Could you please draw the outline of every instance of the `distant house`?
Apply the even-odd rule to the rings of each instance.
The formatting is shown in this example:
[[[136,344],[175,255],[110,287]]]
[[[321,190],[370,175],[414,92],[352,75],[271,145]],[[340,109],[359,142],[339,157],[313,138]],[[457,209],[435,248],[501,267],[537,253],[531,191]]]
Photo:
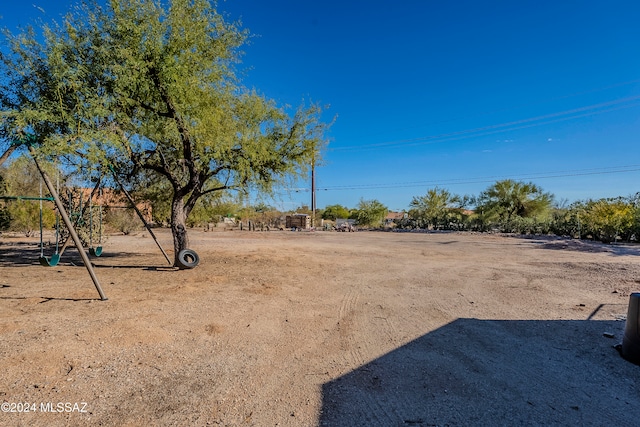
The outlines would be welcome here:
[[[402,220],[408,216],[406,212],[388,212],[387,216],[385,217],[384,224],[387,227],[391,227],[395,226],[396,221]]]
[[[109,188],[102,188],[99,194],[94,194],[93,201],[93,206],[100,206],[106,209],[128,209],[132,207],[126,197],[121,193]],[[146,221],[150,223],[153,222],[151,202],[146,201],[140,201],[135,204],[145,218]],[[81,188],[80,191],[85,201],[88,199],[93,189],[90,188]]]

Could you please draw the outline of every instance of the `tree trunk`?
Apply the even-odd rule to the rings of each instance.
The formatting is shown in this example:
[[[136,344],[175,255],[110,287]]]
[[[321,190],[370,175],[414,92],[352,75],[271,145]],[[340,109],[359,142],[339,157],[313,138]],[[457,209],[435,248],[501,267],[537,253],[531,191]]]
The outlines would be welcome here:
[[[178,255],[180,251],[188,248],[189,243],[186,226],[186,220],[187,214],[185,210],[184,202],[182,197],[174,197],[172,202],[171,219],[171,228],[174,246],[174,266],[179,265],[178,260]]]
[[[2,155],[0,155],[0,167],[6,161],[17,148],[17,145],[10,145]]]

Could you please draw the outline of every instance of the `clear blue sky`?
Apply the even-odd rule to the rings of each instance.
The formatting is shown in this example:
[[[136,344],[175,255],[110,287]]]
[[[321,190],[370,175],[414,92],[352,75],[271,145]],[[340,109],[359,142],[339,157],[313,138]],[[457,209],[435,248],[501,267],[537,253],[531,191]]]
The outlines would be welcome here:
[[[220,0],[218,8],[256,35],[245,49],[242,66],[247,68],[244,82],[282,104],[298,105],[303,99],[329,104],[327,120],[336,115],[323,165],[317,169],[318,207],[339,203],[354,208],[360,199],[378,199],[392,210],[406,209],[413,198],[436,186],[458,194],[476,195],[498,179],[510,178],[534,182],[560,199],[577,200],[631,195],[640,189],[640,1],[546,1],[324,0]],[[13,27],[36,19],[53,20],[73,2],[34,0],[26,2],[11,2],[0,7],[0,26]],[[273,204],[288,209],[310,201],[309,182],[300,182],[298,191],[283,192]]]

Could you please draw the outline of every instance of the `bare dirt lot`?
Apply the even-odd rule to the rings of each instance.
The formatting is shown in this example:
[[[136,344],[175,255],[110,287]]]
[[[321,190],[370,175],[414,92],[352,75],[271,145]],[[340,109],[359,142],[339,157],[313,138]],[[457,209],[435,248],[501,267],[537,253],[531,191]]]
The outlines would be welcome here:
[[[0,412],[0,426],[102,425],[107,426],[224,425],[287,426],[604,425],[637,425],[640,415],[640,367],[623,360],[613,346],[621,341],[630,293],[640,289],[640,248],[620,245],[610,246],[567,240],[450,233],[216,232],[191,231],[191,245],[201,256],[201,265],[190,271],[172,271],[150,237],[142,233],[135,236],[111,236],[101,258],[95,258],[96,273],[109,300],[101,302],[76,252],[69,249],[58,267],[39,267],[36,240],[0,237],[0,401],[4,409],[23,410],[28,402],[30,413]],[[159,230],[164,247],[170,248],[170,234]]]

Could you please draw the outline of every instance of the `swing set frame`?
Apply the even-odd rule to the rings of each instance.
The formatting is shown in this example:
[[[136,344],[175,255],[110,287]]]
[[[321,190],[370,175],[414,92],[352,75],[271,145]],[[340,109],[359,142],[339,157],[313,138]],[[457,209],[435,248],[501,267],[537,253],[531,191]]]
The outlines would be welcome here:
[[[59,245],[59,217],[56,212],[56,250],[50,259],[45,256],[44,255],[43,226],[43,209],[42,202],[47,201],[54,202],[54,197],[44,197],[41,195],[40,197],[28,196],[0,196],[0,200],[31,201],[39,201],[39,229],[40,241],[39,245],[40,249],[40,254],[39,261],[42,266],[56,266],[60,260]]]
[[[102,301],[108,300],[104,292],[96,275],[88,255],[84,248],[72,222],[69,217],[59,196],[58,192],[38,160],[35,150],[31,144],[27,141],[26,145],[47,189],[53,197],[32,197],[10,196],[2,196],[1,199],[10,200],[39,200],[41,204],[45,200],[54,202],[58,212],[69,232],[70,236],[74,243],[77,249],[97,291]],[[41,231],[40,235],[41,241],[41,254],[40,261],[41,265],[53,266],[57,264],[61,253],[57,253],[50,259],[44,258],[42,236],[42,209],[40,210],[41,222]]]

